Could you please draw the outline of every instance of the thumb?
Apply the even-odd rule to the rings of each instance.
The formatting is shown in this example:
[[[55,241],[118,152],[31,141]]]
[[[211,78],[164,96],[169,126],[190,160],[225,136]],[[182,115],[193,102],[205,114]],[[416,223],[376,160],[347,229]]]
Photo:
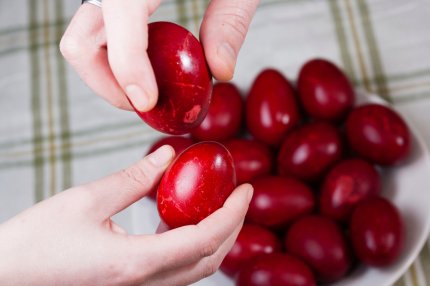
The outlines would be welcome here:
[[[173,148],[168,145],[164,145],[155,151],[133,165],[121,171],[99,180],[85,185],[84,188],[91,197],[92,201],[97,202],[98,208],[97,213],[104,219],[113,215],[126,208],[133,203],[145,196],[159,180],[165,170],[173,158],[175,153]]]
[[[237,58],[239,51],[244,41],[250,24],[259,2],[259,0],[238,0],[234,1],[228,0],[212,0],[208,7],[203,20],[200,32],[200,38],[203,44],[207,60],[212,73],[217,80],[223,81],[230,80],[233,76]]]

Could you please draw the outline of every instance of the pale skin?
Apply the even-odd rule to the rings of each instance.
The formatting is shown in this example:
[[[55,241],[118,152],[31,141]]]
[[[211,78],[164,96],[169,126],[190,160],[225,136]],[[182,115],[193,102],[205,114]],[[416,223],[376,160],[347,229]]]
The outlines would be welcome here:
[[[214,273],[233,244],[242,226],[249,202],[252,196],[252,187],[247,183],[235,189],[223,206],[198,224],[186,226],[151,235],[130,235],[111,220],[112,216],[146,195],[154,184],[158,181],[174,155],[174,149],[165,145],[135,164],[119,172],[94,182],[67,190],[28,209],[0,226],[0,285],[157,285],[188,285]]]
[[[214,273],[232,246],[242,226],[253,191],[251,185],[245,184],[236,188],[221,208],[196,225],[186,226],[167,231],[161,226],[155,235],[130,235],[112,221],[111,217],[146,195],[154,184],[158,181],[174,156],[174,150],[169,146],[164,146],[128,168],[102,179],[64,191],[28,209],[0,225],[0,285],[188,285]],[[84,4],[79,8],[68,27],[60,44],[61,52],[85,83],[98,95],[114,106],[126,110],[133,110],[127,97],[139,111],[147,111],[153,108],[157,102],[158,92],[152,68],[147,55],[147,24],[150,16],[160,4],[161,0],[104,0],[102,9],[90,4]],[[258,4],[260,0],[212,0],[205,14],[200,31],[200,37],[210,70],[217,80],[230,80],[233,76],[237,57]]]

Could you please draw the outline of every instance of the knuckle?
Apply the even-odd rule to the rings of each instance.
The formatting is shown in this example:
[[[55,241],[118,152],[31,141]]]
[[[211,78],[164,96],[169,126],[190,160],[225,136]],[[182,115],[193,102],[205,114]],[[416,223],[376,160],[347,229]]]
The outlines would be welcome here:
[[[77,39],[69,35],[64,35],[61,40],[59,46],[60,51],[61,53],[64,57],[65,58],[70,61],[73,61],[77,59],[81,56],[82,52],[82,44],[81,46]]]
[[[202,278],[204,278],[208,277],[212,275],[216,272],[218,268],[218,264],[213,260],[212,259],[208,259],[203,268]]]
[[[125,179],[125,181],[129,182],[130,185],[133,190],[137,187],[142,186],[147,186],[151,185],[151,180],[147,170],[142,166],[140,165],[135,165],[121,171],[122,175]]]
[[[218,248],[218,244],[216,240],[217,239],[212,238],[203,244],[201,250],[202,251],[201,254],[202,257],[207,257],[212,255],[216,252]]]
[[[224,24],[227,28],[235,33],[235,36],[237,36],[243,39],[244,39],[246,35],[248,30],[248,26],[252,18],[252,16],[248,10],[242,7],[236,7],[229,12],[226,12],[224,16],[225,19]]]

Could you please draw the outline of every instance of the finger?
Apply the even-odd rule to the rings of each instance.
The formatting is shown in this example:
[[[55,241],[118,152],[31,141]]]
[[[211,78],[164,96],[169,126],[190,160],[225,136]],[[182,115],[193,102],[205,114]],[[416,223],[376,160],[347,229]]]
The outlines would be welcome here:
[[[233,76],[235,66],[238,54],[246,35],[253,16],[260,0],[238,0],[234,1],[228,0],[212,0],[207,9],[202,24],[200,32],[200,38],[203,44],[208,64],[214,77],[219,80],[230,80]]]
[[[240,225],[238,225],[234,231],[230,236],[219,248],[213,255],[203,258],[198,262],[165,272],[158,275],[152,279],[150,285],[165,286],[171,285],[172,281],[175,281],[175,285],[188,285],[192,283],[196,282],[213,274],[217,271],[222,262],[224,258],[228,253],[231,249],[236,240],[239,233],[243,225],[243,220]]]
[[[60,50],[64,57],[76,71],[83,81],[98,95],[103,98],[111,104],[121,109],[132,110],[132,108],[111,70],[107,58],[106,43],[102,13],[100,8],[90,4],[85,4],[80,7],[71,21],[60,42]]]
[[[194,263],[205,257],[213,255],[232,233],[236,228],[242,224],[253,192],[252,186],[248,184],[244,184],[234,190],[223,206],[198,224],[186,226],[174,229],[161,234],[139,238],[135,237],[137,245],[130,244],[133,249],[144,249],[140,245],[147,243],[152,246],[150,250],[140,256],[154,257],[150,266],[154,272],[165,271]]]
[[[127,1],[119,0],[104,0],[102,9],[105,23],[108,51],[108,57],[110,66],[114,74],[120,85],[125,92],[133,106],[140,111],[147,111],[156,105],[158,91],[154,73],[147,54],[148,38],[148,17],[159,4],[160,0],[145,1],[139,0],[131,0]]]
[[[91,200],[97,202],[97,214],[103,219],[112,216],[130,205],[145,196],[158,181],[168,165],[174,157],[174,149],[168,145],[164,145],[135,164],[119,172],[97,181],[91,183],[81,188],[91,196]]]

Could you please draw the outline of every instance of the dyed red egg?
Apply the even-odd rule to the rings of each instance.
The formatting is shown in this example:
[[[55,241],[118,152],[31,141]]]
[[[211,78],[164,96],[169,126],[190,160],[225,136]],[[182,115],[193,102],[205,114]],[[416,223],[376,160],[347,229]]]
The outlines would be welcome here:
[[[234,162],[238,184],[249,182],[253,179],[265,175],[270,174],[273,169],[274,163],[274,155],[270,149],[265,145],[254,140],[242,139],[234,139],[229,141],[225,142],[225,146],[231,153]]]
[[[149,125],[155,129],[168,134],[178,135],[188,133],[202,122],[208,111],[211,98],[212,86],[212,77],[206,62],[202,46],[192,33],[177,24],[166,22],[156,22],[148,25],[148,55],[155,74],[158,87],[159,96],[156,106],[151,110],[147,112],[142,112],[135,110],[140,117]]]
[[[304,108],[310,117],[322,120],[337,121],[345,117],[347,113],[353,106],[355,100],[355,96],[353,88],[347,77],[336,65],[329,61],[322,59],[314,59],[306,63],[301,69],[298,79],[298,86],[299,96]]]
[[[289,134],[283,142],[278,155],[278,174],[292,176],[307,182],[313,182],[321,179],[332,165],[341,159],[343,151],[342,140],[340,133],[335,127],[327,123],[321,122],[313,122],[302,126]]]
[[[167,136],[159,139],[152,144],[147,153],[147,155],[153,152],[159,148],[164,145],[170,145],[175,151],[176,156],[180,154],[183,151],[190,146],[194,144],[193,140],[192,139],[188,137],[178,136]],[[158,187],[158,185],[157,185],[148,193],[148,197],[155,200],[156,198],[156,191]]]
[[[192,224],[196,224],[221,207],[236,185],[236,178],[233,160],[228,150],[221,144],[214,142],[202,142],[193,145],[177,156],[171,165],[167,169],[160,182],[157,193],[157,206],[161,219],[171,228]]]
[[[249,132],[259,141],[272,146],[276,147],[280,145],[287,132],[297,125],[301,117],[299,111],[293,87],[289,81],[278,71],[273,69],[266,69],[257,76],[253,84],[246,100],[246,121]]]
[[[164,145],[170,145],[175,150],[175,154],[178,155],[187,148],[194,144],[194,142],[191,138],[187,137],[179,136],[166,136],[160,138],[151,145],[147,153],[148,154],[152,153],[153,152]]]
[[[221,142],[236,137],[242,127],[244,103],[239,91],[234,84],[226,82],[218,82],[213,86],[212,98],[207,115],[201,124],[191,131],[191,134],[194,139],[200,141],[217,141]]]
[[[279,229],[284,227],[301,216],[311,213],[315,206],[315,198],[310,188],[303,183],[293,178],[274,176],[264,176],[256,179],[252,181],[254,192],[246,217],[247,221],[266,227]]]
[[[351,253],[341,229],[336,223],[329,219],[321,216],[314,215],[304,217],[298,220],[291,226],[286,235],[285,242],[287,252],[300,258],[312,268],[318,281],[324,283],[331,283],[337,281],[346,275],[351,266]]]
[[[350,159],[339,162],[335,165],[324,179],[320,193],[320,213],[337,221],[348,221],[354,209],[358,203],[371,197],[379,194],[381,190],[380,175],[373,165],[364,160],[358,159]]]
[[[272,254],[266,254],[255,257],[245,264],[239,273],[236,282],[236,286],[316,286],[315,278],[311,270],[304,262],[297,258],[287,254],[274,253]]]
[[[400,115],[390,108],[379,104],[368,104],[355,108],[349,115],[346,122],[346,134],[351,148],[361,156],[374,163],[382,165],[393,165],[400,162],[406,158],[410,151],[411,140],[409,128]]]
[[[353,213],[350,223],[350,235],[354,251],[360,260],[366,264],[374,266],[387,266],[394,262],[399,256],[403,247],[404,235],[403,224],[401,216],[396,207],[389,201],[381,197],[375,197],[359,204]]]
[[[244,224],[232,248],[226,256],[221,264],[220,269],[229,276],[234,277],[246,262],[253,257],[263,254],[267,254],[277,252],[281,252],[282,244],[276,235],[264,228],[250,224]]]

